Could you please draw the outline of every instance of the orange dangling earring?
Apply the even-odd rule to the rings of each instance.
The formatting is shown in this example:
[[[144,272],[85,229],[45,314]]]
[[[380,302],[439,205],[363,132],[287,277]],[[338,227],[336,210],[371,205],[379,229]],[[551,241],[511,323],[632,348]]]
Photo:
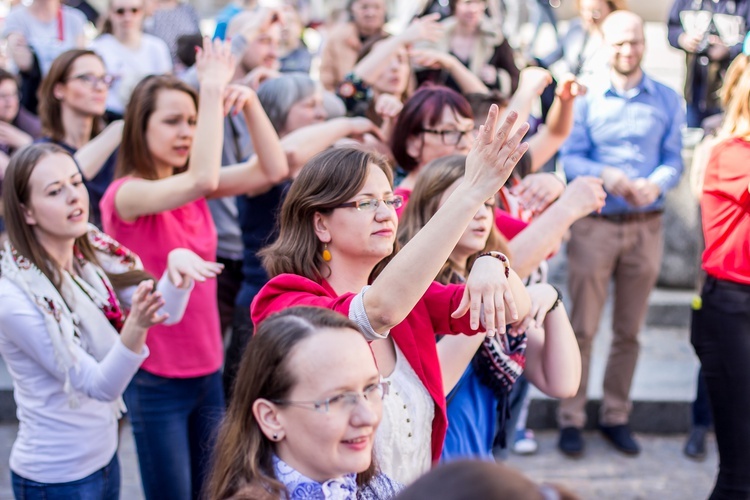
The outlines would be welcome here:
[[[329,250],[328,251],[328,246],[325,242],[324,244],[324,248],[322,252],[322,257],[325,262],[330,262],[332,258],[332,256]]]

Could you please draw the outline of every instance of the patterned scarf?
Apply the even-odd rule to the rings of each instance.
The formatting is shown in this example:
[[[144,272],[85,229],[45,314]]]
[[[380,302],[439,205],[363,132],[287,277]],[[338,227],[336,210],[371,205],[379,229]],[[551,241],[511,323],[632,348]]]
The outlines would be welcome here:
[[[320,483],[305,476],[274,455],[273,462],[276,478],[285,485],[289,494],[289,500],[357,500],[356,474],[349,474],[337,479],[333,479]]]
[[[75,347],[80,346],[99,362],[103,359],[115,343],[124,322],[124,315],[111,284],[102,267],[112,274],[142,268],[140,261],[134,254],[100,231],[94,225],[89,225],[88,237],[96,252],[102,268],[86,260],[78,250],[74,249],[74,263],[78,275],[74,276],[67,272],[62,272],[62,294],[41,271],[7,242],[0,258],[0,276],[13,282],[30,298],[43,315],[55,356],[57,367],[65,376],[63,389],[69,398],[71,408],[79,407],[80,401],[70,382],[70,370],[79,370]],[[126,407],[119,398],[113,405],[115,414],[119,417]]]

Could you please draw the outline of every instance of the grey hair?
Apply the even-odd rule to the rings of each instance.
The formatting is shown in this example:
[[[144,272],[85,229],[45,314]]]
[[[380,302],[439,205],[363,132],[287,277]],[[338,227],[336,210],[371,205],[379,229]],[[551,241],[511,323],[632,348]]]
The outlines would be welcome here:
[[[299,101],[312,95],[319,88],[317,83],[304,73],[289,73],[277,78],[267,80],[260,85],[257,92],[259,100],[277,133],[283,131],[291,107]]]

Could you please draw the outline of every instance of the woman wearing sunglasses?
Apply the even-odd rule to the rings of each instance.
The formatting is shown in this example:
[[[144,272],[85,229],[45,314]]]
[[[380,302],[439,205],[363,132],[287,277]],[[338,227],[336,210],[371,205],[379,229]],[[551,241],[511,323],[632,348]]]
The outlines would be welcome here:
[[[171,73],[173,68],[169,49],[164,41],[152,35],[143,33],[144,8],[143,0],[111,0],[102,29],[102,34],[93,41],[91,48],[102,57],[108,71],[114,78],[112,87],[107,98],[107,112],[110,118],[121,118],[133,88],[144,76]]]

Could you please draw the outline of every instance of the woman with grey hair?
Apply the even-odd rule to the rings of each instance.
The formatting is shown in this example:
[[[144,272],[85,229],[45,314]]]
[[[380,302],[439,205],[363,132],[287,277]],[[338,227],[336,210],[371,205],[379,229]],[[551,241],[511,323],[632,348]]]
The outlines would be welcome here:
[[[242,269],[243,281],[235,302],[235,315],[232,335],[226,354],[224,371],[225,387],[230,389],[245,347],[252,333],[252,326],[249,315],[249,307],[256,294],[268,280],[266,273],[256,255],[258,251],[276,238],[276,216],[291,181],[310,157],[334,145],[340,139],[351,136],[358,137],[368,133],[379,135],[377,128],[368,119],[339,117],[328,120],[329,115],[324,104],[324,89],[304,73],[290,73],[277,78],[265,81],[258,89],[257,94],[261,104],[282,141],[290,166],[290,178],[274,186],[268,192],[255,196],[239,196],[237,201],[244,248]],[[335,101],[330,107],[335,110]]]

